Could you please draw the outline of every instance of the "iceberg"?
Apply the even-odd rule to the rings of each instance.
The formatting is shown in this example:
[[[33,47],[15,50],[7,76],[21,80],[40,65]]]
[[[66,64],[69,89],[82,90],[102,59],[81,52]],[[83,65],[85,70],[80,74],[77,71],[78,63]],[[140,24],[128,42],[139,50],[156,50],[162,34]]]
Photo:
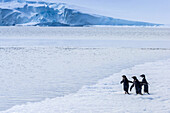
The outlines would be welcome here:
[[[71,7],[64,3],[59,3],[39,2],[34,1],[14,0],[1,0],[0,7],[0,26],[10,26],[23,25],[42,26],[81,26],[100,25],[109,25],[120,26],[124,25],[129,26],[157,26],[161,24],[148,23],[146,22],[132,21],[104,16],[89,13],[85,13]]]

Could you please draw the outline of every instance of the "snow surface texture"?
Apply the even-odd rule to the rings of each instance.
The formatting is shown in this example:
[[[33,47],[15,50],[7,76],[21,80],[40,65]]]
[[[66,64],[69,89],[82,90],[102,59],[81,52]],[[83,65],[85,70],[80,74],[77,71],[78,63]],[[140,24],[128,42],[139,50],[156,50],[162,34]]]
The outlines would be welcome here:
[[[5,2],[1,1],[0,6],[0,26],[6,26],[25,25],[44,26],[78,26],[97,25],[115,25],[142,26],[156,26],[160,24],[156,24],[150,23],[145,22],[131,21],[121,19],[117,19],[109,17],[92,14],[88,13],[84,13],[80,11],[75,9],[75,8],[63,3],[51,3],[45,2],[27,1],[21,0],[17,1],[11,0],[5,0]]]
[[[46,98],[54,98],[58,96],[63,96],[68,94],[77,92],[82,87],[85,85],[94,84],[99,80],[109,76],[123,69],[139,64],[150,61],[155,61],[161,59],[166,59],[170,57],[169,42],[169,28],[151,27],[8,27],[0,27],[0,73],[1,71],[0,80],[0,110],[5,110],[13,106],[22,104],[28,102],[42,101]],[[135,49],[142,47],[145,48],[150,47],[153,49]],[[120,48],[122,47],[133,47],[131,48]],[[130,45],[132,41],[133,45]]]
[[[144,112],[149,113],[153,112],[156,113],[169,113],[170,111],[170,105],[169,107],[170,99],[170,86],[168,85],[170,81],[170,75],[169,77],[170,69],[169,71],[170,64],[170,60],[161,60],[163,61],[152,62],[134,66],[134,67],[127,69],[125,69],[118,73],[116,73],[109,77],[99,81],[96,85],[90,86],[85,86],[75,94],[71,94],[64,97],[59,97],[52,99],[47,99],[44,101],[36,103],[28,103],[24,105],[16,106],[6,111],[0,113],[110,113],[115,112],[122,113],[126,112],[135,113],[140,113]],[[121,78],[121,75],[124,74],[128,75],[129,80],[132,75],[138,75],[143,73],[144,72],[144,70],[148,80],[151,94],[150,95],[144,94],[146,95],[136,95],[134,89],[131,94],[132,95],[127,95],[123,94],[123,93],[120,82]]]
[[[169,41],[169,29],[165,28],[146,28],[144,27],[140,28],[134,27],[130,28],[114,27],[116,28],[110,27],[98,28],[94,27],[66,28],[57,28],[57,33],[55,28],[43,27],[3,27],[0,31],[0,45],[12,41],[12,44],[19,43],[21,47],[0,47],[0,56],[1,60],[0,68],[1,76],[0,81],[1,97],[0,102],[3,103],[7,101],[11,104],[14,101],[19,102],[12,105],[17,105],[10,109],[1,113],[12,113],[10,112],[25,113],[38,112],[42,113],[69,112],[75,113],[86,112],[93,112],[91,113],[100,112],[136,112],[135,109],[139,112],[160,112],[164,113],[169,112],[168,103],[169,105],[169,86],[165,86],[169,83],[168,69],[170,60],[153,63],[147,63],[143,65],[139,65],[129,69],[124,70],[119,73],[120,70],[131,67],[137,64],[169,58],[169,47],[166,43],[164,48],[159,48],[161,45],[156,46],[157,48],[146,49],[118,48],[109,48],[105,49],[99,48],[77,48],[77,43],[73,43],[75,38],[82,39],[88,38],[89,39],[97,39],[92,41],[92,43],[98,42],[98,39],[108,39],[108,36],[113,41],[120,38],[122,42],[128,40],[143,40],[141,44],[148,41],[150,43],[154,42],[154,39]],[[120,83],[122,73],[123,74],[127,74],[129,78],[134,75],[139,75],[143,73],[146,73],[151,89],[151,95],[137,96],[133,92],[132,96],[124,95]],[[76,46],[76,48],[59,48],[51,46],[53,40],[51,38],[56,37],[53,39],[62,39],[64,44],[67,38],[72,38],[71,45]],[[46,45],[51,47],[27,47],[27,45],[22,45],[21,41],[25,43],[30,38],[30,43],[35,37],[35,41],[40,41],[44,39],[51,43],[46,43]],[[44,99],[42,95],[46,95],[49,98],[55,98],[53,99],[47,99],[41,102],[33,103],[32,100],[37,91],[39,93],[37,101],[40,101]],[[91,86],[88,84],[73,84],[73,86],[64,82],[67,80],[71,82],[82,82],[81,79],[86,83],[90,81],[95,86]],[[71,94],[66,89],[62,87],[60,88],[64,90],[58,90],[59,86],[58,83],[61,83],[69,86],[68,89],[75,90],[70,92],[76,94]],[[101,76],[97,80],[107,77],[114,73],[117,73],[110,77],[100,81],[96,85],[96,81],[91,80]],[[62,91],[58,94],[69,94],[63,97],[56,97],[56,95],[50,95],[57,91]],[[20,105],[19,101],[30,102],[24,105]],[[56,79],[52,77],[58,75],[60,79]],[[29,93],[33,94],[33,98],[29,98]],[[49,87],[47,81],[51,81],[48,83],[53,87]],[[20,98],[20,95],[27,98]],[[47,35],[40,34],[45,32]],[[113,72],[110,71],[118,70],[119,71]],[[74,89],[76,85],[79,88]],[[40,37],[36,37],[37,33]],[[77,79],[69,79],[74,77]],[[83,86],[82,90],[78,90]],[[76,71],[77,76],[74,75]],[[61,82],[55,82],[58,80]],[[137,101],[140,104],[136,104]],[[60,34],[55,36],[55,34]]]
[[[170,50],[166,49],[141,49],[119,48],[121,49],[113,48],[68,48],[46,47],[0,47],[0,83],[0,110],[6,110],[16,105],[20,105],[29,102],[41,101],[47,98],[54,98],[58,96],[63,96],[67,95],[71,93],[75,93],[81,88],[86,85],[96,84],[99,79],[105,78],[126,68],[134,66],[134,65],[144,63],[142,62],[155,61],[161,59],[165,59],[169,58],[170,54]]]
[[[15,26],[10,26],[12,27],[5,26],[1,26],[0,29],[0,39],[6,39],[4,40],[10,39],[10,41],[14,39],[51,39],[55,40],[56,39],[63,40],[67,39],[68,40],[112,40],[144,40],[144,41],[148,40],[152,40],[156,41],[157,40],[161,41],[162,40],[169,41],[170,39],[170,28],[162,27],[135,27],[129,26],[131,27],[119,26],[114,26],[108,27],[104,26],[100,27],[45,27],[25,26],[21,27]],[[2,42],[1,40],[0,43]]]

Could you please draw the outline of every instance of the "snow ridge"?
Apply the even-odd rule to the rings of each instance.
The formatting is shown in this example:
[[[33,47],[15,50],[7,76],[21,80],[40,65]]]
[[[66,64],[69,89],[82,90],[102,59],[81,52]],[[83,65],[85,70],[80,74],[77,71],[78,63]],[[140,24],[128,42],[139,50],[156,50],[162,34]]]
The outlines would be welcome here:
[[[146,22],[130,21],[121,19],[117,19],[110,17],[103,16],[91,14],[89,13],[84,13],[78,10],[74,7],[72,7],[64,3],[50,3],[42,1],[43,2],[29,1],[25,1],[21,0],[17,1],[11,0],[6,0],[6,2],[1,2],[2,0],[1,1],[0,6],[0,26],[11,26],[20,25],[47,26],[80,26],[99,25],[116,25],[141,26],[158,26],[159,24],[148,23]]]

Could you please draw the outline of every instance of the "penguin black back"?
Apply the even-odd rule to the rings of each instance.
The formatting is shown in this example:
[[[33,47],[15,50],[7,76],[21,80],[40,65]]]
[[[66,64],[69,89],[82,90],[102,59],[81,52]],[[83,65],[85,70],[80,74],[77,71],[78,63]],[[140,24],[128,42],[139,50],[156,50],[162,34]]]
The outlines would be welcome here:
[[[148,93],[149,95],[149,88],[148,83],[146,79],[144,74],[143,74],[139,76],[143,78],[142,81],[142,82],[144,86],[144,93]]]
[[[141,92],[142,86],[141,82],[138,80],[136,76],[131,77],[134,79],[132,86],[130,88],[130,92],[135,85],[136,94],[143,94]]]
[[[132,83],[131,80],[130,82],[124,74],[122,77],[123,78],[121,82],[120,81],[121,85],[123,82],[123,89],[125,92],[125,94],[129,94],[128,89],[129,91],[129,82]]]

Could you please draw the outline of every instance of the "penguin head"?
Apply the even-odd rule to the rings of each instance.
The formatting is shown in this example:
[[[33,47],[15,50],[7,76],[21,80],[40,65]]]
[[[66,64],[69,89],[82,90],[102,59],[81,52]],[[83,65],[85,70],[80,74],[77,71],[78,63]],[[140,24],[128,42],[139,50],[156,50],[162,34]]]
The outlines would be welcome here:
[[[125,75],[122,75],[123,80],[124,79],[127,79]]]
[[[145,78],[145,75],[143,74],[141,75],[140,76],[140,77]]]
[[[124,75],[121,76],[124,78],[126,78],[126,76]]]
[[[138,78],[135,76],[131,77],[135,80]]]

